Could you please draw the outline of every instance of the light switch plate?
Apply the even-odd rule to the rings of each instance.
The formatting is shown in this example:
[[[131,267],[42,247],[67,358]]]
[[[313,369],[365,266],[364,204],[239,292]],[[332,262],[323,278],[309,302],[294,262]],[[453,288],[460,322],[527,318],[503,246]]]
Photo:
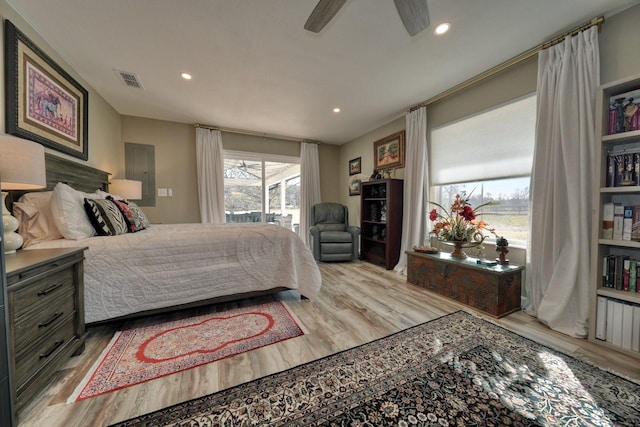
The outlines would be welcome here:
[[[158,197],[167,197],[168,195],[168,193],[167,188],[158,188]]]

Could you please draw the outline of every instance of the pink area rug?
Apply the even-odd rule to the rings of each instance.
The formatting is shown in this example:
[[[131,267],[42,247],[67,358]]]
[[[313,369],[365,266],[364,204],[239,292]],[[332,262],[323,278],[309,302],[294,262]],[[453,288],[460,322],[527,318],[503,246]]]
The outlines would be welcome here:
[[[302,324],[287,309],[284,303],[278,301],[255,306],[240,308],[167,322],[126,329],[116,332],[110,343],[68,401],[73,402],[85,399],[158,378],[292,338],[305,334]]]

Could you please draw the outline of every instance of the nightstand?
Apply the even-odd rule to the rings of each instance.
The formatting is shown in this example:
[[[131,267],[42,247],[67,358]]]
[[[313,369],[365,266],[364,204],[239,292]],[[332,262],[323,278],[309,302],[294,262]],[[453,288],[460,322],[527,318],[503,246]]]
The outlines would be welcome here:
[[[38,393],[44,389],[55,373],[71,355],[80,354],[84,349],[85,338],[83,270],[84,248],[66,248],[60,249],[23,250],[6,256],[8,326],[7,330],[9,335],[9,360],[12,372],[16,411],[20,409]]]

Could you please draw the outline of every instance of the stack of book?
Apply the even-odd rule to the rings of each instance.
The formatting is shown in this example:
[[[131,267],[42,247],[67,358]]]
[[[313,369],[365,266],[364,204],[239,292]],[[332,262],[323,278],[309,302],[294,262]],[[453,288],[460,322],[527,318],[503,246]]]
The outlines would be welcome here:
[[[598,296],[597,301],[597,311],[596,338],[628,350],[636,351],[640,351],[640,305],[624,302],[616,299]]]
[[[603,204],[602,229],[602,238],[606,239],[636,241],[640,241],[640,205],[629,205],[625,206],[619,203],[611,203]]]
[[[640,261],[631,259],[626,255],[609,255],[604,257],[603,262],[602,287],[631,292],[640,292],[640,265]]]

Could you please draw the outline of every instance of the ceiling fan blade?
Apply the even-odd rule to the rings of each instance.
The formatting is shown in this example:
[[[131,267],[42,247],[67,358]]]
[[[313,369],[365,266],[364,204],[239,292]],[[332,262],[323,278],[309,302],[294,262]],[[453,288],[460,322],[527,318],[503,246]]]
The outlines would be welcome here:
[[[319,1],[307,20],[304,26],[305,29],[316,33],[320,32],[336,14],[345,3],[347,0],[319,0]]]
[[[430,22],[427,0],[394,0],[395,5],[403,23],[410,36],[416,35],[429,26]]]

